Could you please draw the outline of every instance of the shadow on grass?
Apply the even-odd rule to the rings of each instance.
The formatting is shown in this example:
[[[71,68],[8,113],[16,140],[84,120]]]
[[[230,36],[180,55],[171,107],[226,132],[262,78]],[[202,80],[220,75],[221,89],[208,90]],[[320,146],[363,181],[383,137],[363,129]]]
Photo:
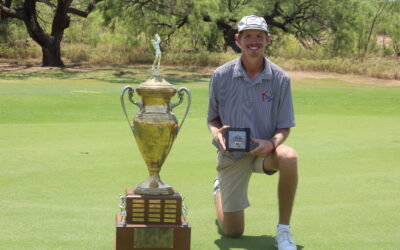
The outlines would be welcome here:
[[[32,70],[30,71],[28,67],[27,68],[15,70],[0,70],[0,79],[15,80],[24,80],[29,78],[38,77],[43,78],[43,77],[47,78],[62,79],[68,79],[72,77],[77,77],[79,74],[79,72],[68,71],[63,69],[53,69],[41,70],[43,69],[37,70]]]
[[[41,78],[64,79],[95,80],[117,84],[138,84],[146,80],[151,77],[152,72],[150,68],[146,66],[120,66],[111,65],[106,67],[96,66],[90,66],[86,67],[78,65],[73,65],[62,68],[52,67],[33,67],[17,65],[0,66],[0,79],[14,80],[21,80],[38,77]],[[162,72],[162,76],[168,81],[175,85],[188,84],[202,80],[210,78],[212,74],[208,74],[195,69],[175,68],[171,67],[166,69]]]
[[[235,249],[240,248],[238,249],[255,250],[270,250],[268,249],[274,250],[276,249],[275,244],[275,237],[270,236],[266,235],[254,236],[246,236],[246,235],[239,238],[230,238],[223,236],[222,235],[220,239],[217,239],[214,243],[218,246],[220,250],[229,250],[233,248]],[[304,248],[303,246],[297,245],[297,249],[299,250]]]
[[[216,224],[218,232],[222,238],[215,240],[214,244],[218,246],[220,250],[229,250],[233,248],[235,249],[237,248],[249,250],[276,250],[275,243],[275,237],[270,236],[266,235],[254,236],[247,236],[245,235],[239,238],[231,238],[224,236],[222,231],[216,220]],[[305,248],[300,245],[296,245],[298,250]]]
[[[214,243],[218,246],[220,250],[229,250],[233,248],[237,248],[250,250],[273,249],[275,249],[275,241],[273,237],[265,235],[260,235],[262,236],[243,236],[239,238],[230,238],[223,236],[222,235],[220,239],[217,239]]]

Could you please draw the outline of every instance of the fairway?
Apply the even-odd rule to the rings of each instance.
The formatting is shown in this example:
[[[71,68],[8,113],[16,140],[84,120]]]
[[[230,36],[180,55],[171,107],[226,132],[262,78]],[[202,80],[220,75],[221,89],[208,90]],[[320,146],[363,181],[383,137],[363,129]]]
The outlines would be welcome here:
[[[146,67],[118,68],[85,71],[50,69],[43,71],[0,71],[0,249],[113,249],[115,236],[115,216],[119,211],[119,197],[126,188],[132,188],[147,177],[147,169],[123,114],[119,100],[120,91],[127,84],[135,87],[149,77],[150,71]],[[286,143],[296,149],[299,155],[300,179],[292,221],[294,237],[299,249],[400,249],[400,87],[356,84],[333,78],[296,78],[292,80],[293,99],[297,124]],[[192,107],[165,163],[161,172],[162,179],[182,193],[189,208],[188,220],[192,227],[191,250],[274,249],[275,226],[278,218],[276,188],[278,178],[253,174],[249,189],[251,207],[246,210],[246,230],[241,239],[229,239],[221,236],[217,230],[212,195],[212,186],[215,175],[215,150],[211,144],[211,137],[206,126],[206,118],[209,73],[198,70],[168,68],[161,74],[177,87],[186,87],[192,92]],[[173,110],[180,121],[187,102],[186,97],[184,103]],[[138,111],[136,106],[127,105],[131,118]]]

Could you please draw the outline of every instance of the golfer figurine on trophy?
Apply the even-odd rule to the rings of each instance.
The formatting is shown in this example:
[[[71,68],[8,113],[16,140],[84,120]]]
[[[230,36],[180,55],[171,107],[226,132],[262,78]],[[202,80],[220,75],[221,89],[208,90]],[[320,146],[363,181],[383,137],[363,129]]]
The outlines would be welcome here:
[[[154,40],[152,39],[151,41],[154,48],[156,52],[155,57],[155,59],[152,66],[153,71],[153,75],[160,75],[160,69],[161,53],[160,44],[161,40],[159,35],[157,33],[155,36],[156,39]]]
[[[181,128],[190,108],[191,96],[189,90],[183,87],[178,90],[160,76],[160,65],[161,53],[160,46],[161,40],[158,33],[152,43],[157,55],[152,66],[153,74],[148,80],[142,83],[135,89],[130,86],[123,87],[120,98],[123,110],[143,158],[146,163],[149,175],[145,181],[132,188],[126,189],[120,205],[121,211],[117,216],[116,235],[116,249],[120,250],[131,249],[140,250],[159,249],[190,250],[191,229],[185,217],[187,209],[182,203],[183,197],[169,185],[163,182],[159,175],[162,166],[170,150],[175,139]],[[174,108],[181,104],[185,93],[188,97],[186,111],[180,123],[172,112]],[[125,105],[125,96],[126,92],[130,102],[140,108],[133,120],[129,118]],[[178,103],[170,103],[171,98],[177,93],[179,98]],[[133,97],[135,92],[141,97],[142,101],[135,101]]]

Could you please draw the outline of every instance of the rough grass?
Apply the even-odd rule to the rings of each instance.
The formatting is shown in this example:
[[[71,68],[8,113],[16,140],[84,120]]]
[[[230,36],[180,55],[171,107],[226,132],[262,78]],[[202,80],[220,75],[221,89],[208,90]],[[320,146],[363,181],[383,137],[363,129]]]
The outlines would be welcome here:
[[[305,71],[328,72],[346,74],[352,74],[383,79],[387,79],[400,80],[400,57],[371,57],[362,59],[350,58],[313,59],[291,58],[285,58],[273,57],[273,61],[277,62],[281,66],[287,70],[296,71]]]
[[[134,86],[147,78],[148,72],[146,67],[135,69],[115,69],[86,71],[60,70],[4,72],[0,75],[0,214],[0,249],[112,249],[115,236],[115,215],[118,211],[119,196],[125,188],[133,187],[147,176],[146,169],[120,107],[119,94],[123,86],[130,84]],[[398,212],[400,171],[398,167],[400,147],[400,87],[361,86],[334,79],[293,79],[293,93],[297,125],[293,130],[287,144],[295,147],[300,156],[300,181],[292,223],[295,239],[299,249],[396,249],[400,243],[399,226],[400,216]],[[187,86],[193,94],[192,109],[163,167],[162,179],[182,192],[189,210],[189,221],[192,227],[192,249],[273,249],[277,210],[276,189],[277,177],[253,176],[249,188],[251,207],[246,210],[246,235],[240,239],[227,239],[217,233],[212,197],[212,182],[215,175],[215,150],[210,143],[211,139],[205,124],[208,87],[208,76],[195,70],[181,69],[168,69],[163,72],[168,80],[178,87]],[[181,119],[186,102],[173,111]],[[131,117],[137,112],[136,107],[128,106]]]

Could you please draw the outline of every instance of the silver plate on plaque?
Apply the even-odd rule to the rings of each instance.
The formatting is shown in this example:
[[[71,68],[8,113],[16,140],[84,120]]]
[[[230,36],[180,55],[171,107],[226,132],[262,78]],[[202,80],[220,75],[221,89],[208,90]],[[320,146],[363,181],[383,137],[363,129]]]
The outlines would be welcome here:
[[[173,228],[135,228],[134,231],[134,247],[137,248],[173,248],[173,244],[174,236]]]

